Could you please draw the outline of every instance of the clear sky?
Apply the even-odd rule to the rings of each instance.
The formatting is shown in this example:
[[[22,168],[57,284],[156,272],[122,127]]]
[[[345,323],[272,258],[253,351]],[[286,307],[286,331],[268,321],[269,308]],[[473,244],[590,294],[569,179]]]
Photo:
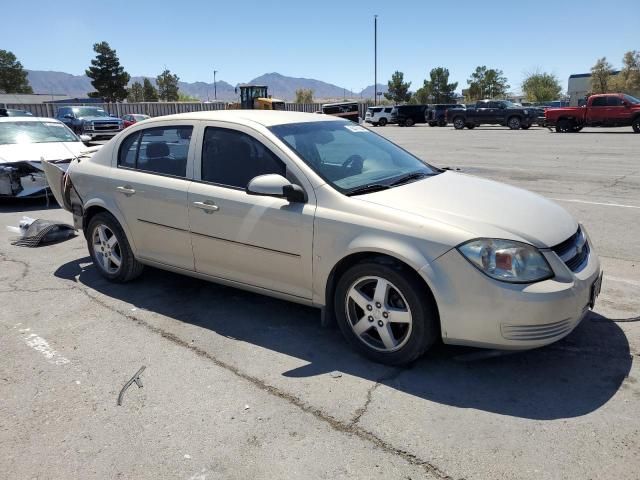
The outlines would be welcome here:
[[[401,70],[416,90],[432,67],[446,66],[461,89],[477,65],[503,69],[514,91],[519,91],[524,73],[538,68],[556,74],[566,89],[568,74],[588,72],[598,57],[605,56],[618,68],[625,50],[640,49],[640,0],[476,1],[469,0],[443,1],[366,1],[350,0],[295,1],[137,0],[80,1],[72,0],[4,0],[1,8],[0,48],[13,51],[26,68],[82,74],[93,56],[92,44],[105,39],[116,49],[122,63],[131,75],[157,75],[166,66],[184,81],[213,81],[213,68],[219,71],[217,78],[233,84],[248,81],[266,72],[278,72],[289,76],[315,78],[356,91],[373,84],[373,15],[378,14],[378,81],[385,84],[394,70]]]

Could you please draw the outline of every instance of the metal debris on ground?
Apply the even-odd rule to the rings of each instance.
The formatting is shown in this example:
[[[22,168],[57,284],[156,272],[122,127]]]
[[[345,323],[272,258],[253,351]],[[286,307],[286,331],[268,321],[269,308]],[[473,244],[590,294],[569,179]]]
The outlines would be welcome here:
[[[43,244],[59,242],[75,236],[75,229],[73,226],[63,223],[39,219],[33,219],[29,217],[23,217],[18,227],[8,226],[6,229],[21,236],[12,242],[12,245],[30,247],[36,247]]]
[[[121,390],[118,397],[117,403],[118,407],[122,405],[122,401],[125,391],[135,382],[139,389],[143,387],[142,382],[140,378],[140,374],[145,370],[146,366],[142,366],[136,373],[124,386]]]

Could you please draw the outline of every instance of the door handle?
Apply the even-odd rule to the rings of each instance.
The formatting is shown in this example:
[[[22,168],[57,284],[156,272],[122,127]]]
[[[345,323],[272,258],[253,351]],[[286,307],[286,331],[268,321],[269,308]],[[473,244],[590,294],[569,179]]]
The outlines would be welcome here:
[[[220,208],[211,201],[207,200],[202,202],[198,201],[199,202],[193,202],[193,206],[195,207],[203,210],[208,214],[215,212],[219,210],[219,209]]]
[[[116,187],[116,190],[121,193],[125,194],[126,196],[130,196],[136,193],[136,190],[132,188],[128,185],[124,186],[120,186]]]

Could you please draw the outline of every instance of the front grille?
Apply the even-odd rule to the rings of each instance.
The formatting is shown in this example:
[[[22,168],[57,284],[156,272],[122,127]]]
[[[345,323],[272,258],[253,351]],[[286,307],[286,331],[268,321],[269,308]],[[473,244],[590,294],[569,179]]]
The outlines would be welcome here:
[[[585,262],[589,258],[590,248],[587,239],[580,227],[579,227],[575,234],[570,237],[566,240],[551,248],[563,261],[571,271],[577,271]]]
[[[93,122],[93,127],[95,131],[118,131],[119,129],[119,123],[115,122]]]
[[[566,333],[572,329],[572,320],[569,318],[560,321],[546,324],[528,325],[501,324],[501,330],[502,336],[507,339],[516,340],[542,340],[559,336]]]

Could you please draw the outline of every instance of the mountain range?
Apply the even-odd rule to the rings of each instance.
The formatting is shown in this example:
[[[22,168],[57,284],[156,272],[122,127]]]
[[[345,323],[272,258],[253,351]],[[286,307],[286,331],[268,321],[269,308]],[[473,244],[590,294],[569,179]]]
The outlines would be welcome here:
[[[351,91],[345,88],[315,79],[290,77],[275,72],[261,75],[247,82],[252,84],[267,85],[271,96],[287,101],[294,101],[296,89],[312,89],[314,101],[319,102],[347,99],[373,99],[374,85],[367,87],[360,92]],[[86,75],[74,75],[62,72],[34,70],[28,70],[28,79],[35,93],[50,94],[63,94],[75,98],[86,98],[88,93],[94,90],[89,79]],[[214,101],[214,84],[199,81],[197,82],[179,82],[179,90],[184,93],[204,101]],[[226,101],[236,100],[235,86],[218,79],[215,86],[217,100]],[[131,77],[130,84],[137,81],[143,83],[144,76]],[[378,92],[387,92],[386,85],[378,84]],[[145,77],[149,79],[155,85],[155,77]]]

